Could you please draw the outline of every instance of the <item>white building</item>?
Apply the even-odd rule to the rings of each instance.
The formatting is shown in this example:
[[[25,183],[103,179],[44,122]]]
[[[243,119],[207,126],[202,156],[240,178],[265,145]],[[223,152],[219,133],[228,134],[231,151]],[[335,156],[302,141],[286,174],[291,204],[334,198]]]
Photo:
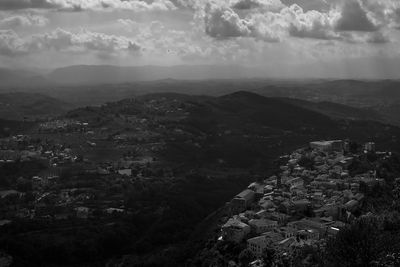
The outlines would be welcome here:
[[[259,236],[247,240],[247,245],[248,249],[252,251],[252,252],[255,256],[260,257],[263,253],[263,252],[267,247],[269,243],[269,241],[267,237],[265,236]]]
[[[331,152],[335,151],[338,152],[343,151],[343,141],[341,140],[332,140],[330,141],[320,141],[310,142],[310,147],[313,149],[319,150],[325,152]]]

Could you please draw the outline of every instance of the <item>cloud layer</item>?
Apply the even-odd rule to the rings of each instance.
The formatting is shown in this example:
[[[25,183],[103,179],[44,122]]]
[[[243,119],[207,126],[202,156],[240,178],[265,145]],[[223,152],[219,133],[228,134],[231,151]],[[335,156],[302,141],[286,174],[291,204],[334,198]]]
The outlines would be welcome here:
[[[175,9],[175,6],[168,0],[156,0],[152,1],[138,0],[0,0],[0,10],[36,9],[56,9],[62,11],[73,11],[96,10],[104,10],[117,9],[138,11],[159,10],[166,10]]]
[[[62,29],[58,29],[49,33],[32,35],[27,38],[22,38],[15,32],[11,30],[0,30],[0,55],[14,56],[32,53],[35,52],[54,51],[80,53],[87,52],[98,52],[111,53],[125,51],[136,53],[140,53],[141,46],[129,38],[87,31],[82,31],[78,33],[73,33]]]
[[[0,19],[0,28],[9,28],[28,27],[35,26],[42,27],[48,24],[48,19],[42,16],[32,15],[13,15],[15,16],[6,17],[2,19]]]
[[[0,62],[21,62],[25,59],[35,58],[40,64],[40,58],[50,54],[56,58],[68,59],[72,57],[85,63],[88,58],[106,63],[110,61],[141,64],[215,63],[262,64],[296,64],[306,61],[330,60],[337,58],[384,56],[396,58],[400,52],[394,48],[400,41],[400,0],[395,0],[0,0]]]

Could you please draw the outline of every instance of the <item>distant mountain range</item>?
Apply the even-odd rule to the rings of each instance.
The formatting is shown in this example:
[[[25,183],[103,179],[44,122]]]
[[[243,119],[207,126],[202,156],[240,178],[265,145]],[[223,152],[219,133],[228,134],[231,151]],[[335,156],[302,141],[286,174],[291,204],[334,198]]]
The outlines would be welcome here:
[[[400,83],[400,81],[390,80],[378,80],[374,81],[368,80],[314,79],[279,79],[265,71],[255,68],[247,67],[236,65],[187,65],[165,66],[125,66],[103,65],[74,65],[58,68],[44,74],[44,71],[16,70],[0,68],[0,87],[18,86],[19,87],[25,86],[29,87],[42,86],[69,85],[85,85],[116,84],[163,80],[167,79],[188,81],[191,80],[219,80],[262,79],[272,81],[274,85],[283,86],[293,86],[297,84],[307,84],[314,90],[318,90],[322,88],[327,93],[352,94],[356,93],[365,94],[383,90],[387,97],[393,94],[398,95],[397,91],[392,91],[393,83]]]
[[[206,65],[184,66],[186,65],[165,67],[161,66],[120,67],[112,66],[92,66],[83,65],[79,66],[74,66],[56,69],[45,77],[50,81],[63,84],[91,84],[95,83],[99,84],[122,83],[142,81],[149,81],[167,79],[190,80],[221,79],[248,78],[251,74],[250,69],[244,67],[234,66],[210,66]]]
[[[330,80],[326,79],[304,80],[285,80],[253,77],[263,77],[259,70],[238,66],[209,65],[151,66],[144,66],[126,67],[106,65],[79,65],[55,69],[49,73],[0,68],[0,92],[34,92],[53,97],[53,101],[47,98],[48,110],[57,112],[65,110],[65,103],[61,104],[54,103],[55,99],[78,106],[95,105],[150,93],[161,93],[172,92],[193,95],[202,95],[219,96],[243,90],[257,93],[264,96],[284,98],[292,104],[333,117],[381,121],[393,124],[400,125],[400,80]],[[27,105],[24,111],[20,111],[21,107],[7,112],[5,106],[0,112],[15,118],[23,116],[33,106]],[[38,114],[43,114],[39,108]],[[41,106],[36,103],[35,107]],[[43,105],[42,111],[46,110]]]
[[[150,81],[168,79],[189,80],[226,79],[238,79],[243,78],[256,77],[257,75],[252,69],[239,66],[230,66],[202,65],[188,66],[184,65],[172,66],[138,66],[126,67],[106,65],[75,65],[56,69],[47,74],[42,75],[29,72],[4,69],[0,69],[0,79],[2,83],[1,87],[13,86],[18,87],[25,86],[30,87],[43,86],[66,85],[108,84],[127,83],[143,81]]]

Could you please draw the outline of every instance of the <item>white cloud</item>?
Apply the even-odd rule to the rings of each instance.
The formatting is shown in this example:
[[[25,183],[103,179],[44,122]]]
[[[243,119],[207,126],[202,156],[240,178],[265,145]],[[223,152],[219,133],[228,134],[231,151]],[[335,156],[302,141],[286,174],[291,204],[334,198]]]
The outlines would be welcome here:
[[[305,12],[299,6],[293,5],[292,6],[284,11],[284,12],[288,18],[290,25],[288,30],[290,35],[294,37],[304,38],[319,39],[340,39],[339,35],[333,31],[333,26],[336,21],[338,17],[338,13],[334,11],[328,13],[324,13],[317,11],[313,10]]]
[[[16,15],[8,17],[1,19],[0,20],[0,27],[7,28],[24,27],[37,26],[42,27],[48,24],[49,20],[46,18],[42,16],[32,15]]]
[[[394,28],[400,28],[400,1],[396,0],[362,0],[363,5],[367,10],[369,15],[382,24],[387,25]]]
[[[0,30],[0,54],[3,55],[12,56],[16,55],[21,54],[24,52],[24,43],[14,31],[10,30]]]
[[[104,52],[108,53],[121,52],[140,53],[142,47],[134,41],[127,37],[111,35],[83,30],[77,33],[73,33],[62,29],[58,29],[49,33],[32,35],[26,38],[22,38],[12,30],[0,31],[0,54],[8,56],[12,56],[24,54],[54,51],[78,53],[87,52]]]
[[[205,11],[205,15],[204,19],[205,25],[205,31],[209,36],[220,39],[232,37],[246,36],[250,36],[251,32],[251,26],[249,22],[245,19],[241,19],[237,13],[229,7],[225,7],[219,6],[215,4],[207,4]]]
[[[366,35],[363,33],[374,32],[379,32],[383,27],[376,18],[373,17],[366,4],[362,4],[359,0],[349,0],[344,2],[338,1],[331,1],[330,10],[325,12],[321,11],[313,10],[304,11],[301,7],[296,4],[284,7],[274,11],[271,11],[255,8],[260,6],[259,2],[265,2],[253,0],[247,1],[242,0],[235,3],[242,3],[241,9],[232,9],[232,1],[211,2],[207,3],[205,8],[201,9],[197,12],[197,16],[204,19],[205,26],[204,30],[207,35],[220,40],[231,38],[244,37],[252,38],[269,42],[275,42],[282,41],[287,36],[299,38],[342,41],[354,43],[364,42],[383,43],[389,39],[381,33]],[[272,1],[265,1],[271,4]],[[242,10],[246,10],[243,14]]]
[[[176,8],[170,0],[155,0],[150,2],[143,0],[0,0],[0,10],[6,10],[29,9],[33,8],[40,9],[55,9],[65,11],[101,10],[113,10],[117,9],[138,11],[171,10]]]
[[[0,55],[10,61],[34,58],[53,56],[55,61],[60,58],[72,58],[62,63],[71,62],[75,63],[95,62],[101,57],[102,63],[112,62],[128,64],[179,64],[188,62],[205,64],[210,63],[261,64],[289,64],[312,60],[331,59],[373,55],[374,51],[394,46],[400,39],[400,33],[393,29],[400,25],[397,21],[400,1],[370,0],[359,0],[361,4],[350,11],[342,8],[341,0],[331,0],[317,5],[318,0],[313,1],[314,5],[306,5],[306,0],[170,0],[174,5],[166,9],[162,8],[167,1],[114,1],[110,1],[110,5],[98,5],[109,1],[91,0],[86,1],[70,0],[24,0],[30,3],[30,7],[42,5],[42,10],[15,10],[2,12],[1,21],[8,17],[5,24],[0,23],[2,29],[14,29],[7,31],[0,31]],[[27,14],[42,15],[52,21],[42,28],[23,28],[36,23],[31,20],[23,18]],[[171,12],[137,14],[130,11],[134,2],[143,6],[134,10],[175,10]],[[57,13],[53,10],[90,10],[90,12],[67,12]],[[366,24],[360,24],[360,17],[369,20]],[[319,6],[318,11],[309,7]],[[361,49],[365,54],[356,54]],[[157,9],[155,3],[161,4]]]

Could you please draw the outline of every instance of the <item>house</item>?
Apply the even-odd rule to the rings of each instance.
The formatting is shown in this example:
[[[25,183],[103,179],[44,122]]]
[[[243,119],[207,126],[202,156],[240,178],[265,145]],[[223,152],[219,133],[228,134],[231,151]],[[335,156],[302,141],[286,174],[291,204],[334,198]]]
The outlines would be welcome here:
[[[0,227],[11,223],[13,222],[10,220],[0,220]]]
[[[34,176],[33,178],[32,176],[32,189],[35,190],[39,190],[41,189],[43,184],[43,180],[42,178],[38,176]]]
[[[301,230],[297,232],[297,236],[299,239],[306,240],[318,240],[320,236],[319,233],[319,231],[314,229],[309,229],[307,230]]]
[[[376,150],[376,146],[374,142],[367,142],[364,146],[364,150],[368,152],[375,152]]]
[[[259,201],[259,205],[262,209],[266,210],[270,208],[274,208],[275,206],[275,205],[271,200],[267,199],[262,199]]]
[[[263,253],[263,251],[269,246],[267,245],[273,244],[282,240],[283,239],[281,234],[273,232],[270,232],[264,235],[255,237],[247,240],[247,245],[248,249],[252,251],[252,252],[255,256],[260,257]]]
[[[249,267],[265,267],[265,265],[263,261],[259,259],[258,259],[254,261],[250,263],[249,262]]]
[[[282,237],[286,238],[295,237],[297,234],[297,230],[290,227],[282,227],[278,229],[277,228],[277,232],[281,234],[282,236]]]
[[[127,176],[131,176],[132,174],[132,169],[122,169],[118,170],[118,172],[120,175]]]
[[[240,243],[250,232],[251,230],[250,226],[242,222],[237,218],[236,217],[228,220],[228,222],[223,225],[222,228],[222,235],[223,239],[227,241],[231,241],[236,243]]]
[[[336,221],[328,225],[327,232],[328,236],[336,236],[339,231],[343,228],[345,227],[345,223],[338,221]]]
[[[293,206],[294,208],[297,213],[303,213],[308,211],[311,207],[311,202],[309,200],[305,199],[301,199],[299,200],[293,201]]]
[[[303,219],[301,220],[288,223],[288,227],[290,227],[297,230],[298,231],[304,230],[309,231],[307,230],[312,230],[317,231],[313,233],[319,232],[318,233],[318,238],[325,235],[326,234],[327,226],[320,222],[313,220],[307,219]]]
[[[250,225],[253,232],[257,234],[261,234],[272,230],[278,226],[278,222],[276,221],[271,220],[267,219],[253,219],[249,221],[249,225]]]
[[[87,219],[89,216],[89,208],[85,207],[78,207],[75,209],[76,213],[76,217],[80,219]]]
[[[267,247],[270,242],[270,240],[265,236],[259,236],[247,240],[247,246],[250,251],[257,257],[261,257],[264,251]]]
[[[258,183],[257,184],[256,182],[251,184],[248,186],[248,190],[249,189],[255,192],[255,198],[257,199],[261,199],[259,198],[263,197],[264,193],[264,187],[265,185]]]
[[[362,202],[363,201],[365,197],[364,194],[360,193],[357,193],[354,197],[354,199],[360,202]]]
[[[290,216],[286,214],[278,212],[271,212],[267,214],[266,218],[272,220],[277,221],[279,225],[285,225],[288,221],[290,218]]]
[[[231,213],[234,214],[238,214],[238,213],[242,212],[252,204],[255,198],[255,192],[249,189],[246,189],[234,197],[231,201]]]
[[[247,245],[248,249],[256,256],[260,258],[263,253],[263,252],[267,247],[269,243],[267,238],[264,236],[259,236],[247,240]]]
[[[7,267],[11,266],[13,262],[13,257],[9,255],[2,251],[0,251],[0,266]]]
[[[315,243],[314,240],[310,239],[305,239],[301,237],[303,236],[299,236],[295,237],[291,237],[281,241],[278,244],[281,250],[291,251],[296,248],[300,248],[306,246],[312,246],[313,243]]]
[[[256,212],[255,217],[261,219],[261,218],[265,218],[266,217],[268,213],[265,209],[261,209],[260,211]]]
[[[341,140],[332,140],[330,141],[320,141],[310,142],[310,147],[317,150],[328,153],[333,152],[339,152],[343,151],[343,141]]]
[[[357,210],[359,206],[359,202],[357,200],[353,199],[349,201],[344,205],[344,206],[347,211],[352,212],[356,211]]]
[[[108,208],[104,210],[106,211],[105,212],[108,214],[113,214],[124,213],[125,211],[124,209],[116,208]]]
[[[0,198],[2,198],[2,199],[7,197],[10,196],[16,196],[20,197],[22,194],[22,193],[15,190],[3,190],[5,191],[0,191]]]
[[[293,178],[287,181],[286,183],[289,187],[290,188],[295,188],[300,187],[304,185],[304,182],[302,178],[298,177],[297,178]]]
[[[342,217],[342,204],[336,203],[329,203],[331,204],[327,204],[321,208],[325,211],[324,215],[326,216],[329,216],[333,218],[334,219],[338,219]],[[321,217],[323,216],[319,216],[317,217]]]
[[[274,190],[274,186],[272,185],[266,185],[264,188],[264,194],[272,192]]]
[[[288,200],[286,200],[281,203],[280,204],[278,208],[279,211],[288,215],[292,215],[295,211],[294,206],[292,202]]]

